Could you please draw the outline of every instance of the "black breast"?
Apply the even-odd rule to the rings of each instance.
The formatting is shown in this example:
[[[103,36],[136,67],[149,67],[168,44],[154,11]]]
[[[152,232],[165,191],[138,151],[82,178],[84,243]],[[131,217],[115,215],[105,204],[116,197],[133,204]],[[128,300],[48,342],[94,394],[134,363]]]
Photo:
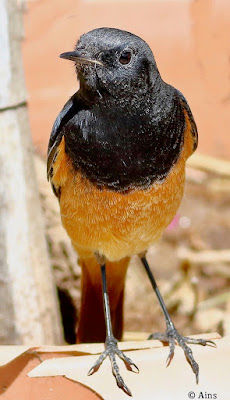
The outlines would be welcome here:
[[[179,157],[183,141],[185,125],[184,114],[179,100],[176,96],[169,105],[144,113],[132,112],[119,109],[95,107],[80,110],[77,114],[73,116],[63,128],[66,144],[66,151],[72,160],[73,166],[98,187],[105,187],[117,191],[125,191],[137,187],[148,188],[154,181],[163,179],[168,173]]]

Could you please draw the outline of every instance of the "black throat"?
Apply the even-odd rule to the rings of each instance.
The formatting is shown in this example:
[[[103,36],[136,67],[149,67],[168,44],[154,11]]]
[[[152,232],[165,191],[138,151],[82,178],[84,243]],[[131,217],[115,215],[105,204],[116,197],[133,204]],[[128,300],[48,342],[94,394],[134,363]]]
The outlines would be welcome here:
[[[79,171],[99,188],[107,188],[111,190],[124,192],[136,188],[147,188],[154,182],[165,178],[179,157],[184,139],[185,119],[178,92],[172,87],[162,82],[156,90],[143,96],[134,97],[128,101],[115,99],[100,93],[96,95],[98,99],[87,99],[87,95],[80,90],[73,98],[73,104],[71,114],[71,119],[63,126],[66,145],[66,151],[72,161],[74,169]]]

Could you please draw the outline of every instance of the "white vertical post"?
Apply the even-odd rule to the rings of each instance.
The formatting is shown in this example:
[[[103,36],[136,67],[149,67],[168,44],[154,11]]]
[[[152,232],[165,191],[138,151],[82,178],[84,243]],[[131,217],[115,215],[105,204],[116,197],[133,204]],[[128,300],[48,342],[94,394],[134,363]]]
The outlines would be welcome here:
[[[30,137],[26,104],[26,93],[24,81],[21,51],[21,40],[23,36],[22,9],[22,2],[17,0],[0,0],[0,146],[0,344],[60,344],[62,340],[62,332],[60,320],[58,303],[45,240],[44,226],[33,162],[33,150]]]

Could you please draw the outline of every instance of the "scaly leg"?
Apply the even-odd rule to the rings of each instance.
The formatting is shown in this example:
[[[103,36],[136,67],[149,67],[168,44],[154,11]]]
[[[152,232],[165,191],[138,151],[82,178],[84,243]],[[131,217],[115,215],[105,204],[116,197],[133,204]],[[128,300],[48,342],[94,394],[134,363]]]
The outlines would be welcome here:
[[[194,359],[192,351],[187,345],[187,343],[198,344],[205,346],[209,344],[215,346],[215,343],[209,340],[201,339],[197,339],[186,337],[181,336],[178,332],[174,325],[172,320],[166,308],[165,304],[150,268],[145,256],[141,256],[141,260],[144,266],[153,288],[159,301],[161,308],[165,318],[166,324],[166,330],[165,334],[159,333],[150,334],[149,339],[156,339],[169,344],[170,351],[167,360],[167,366],[169,365],[174,355],[175,341],[182,348],[187,359],[196,377],[196,381],[198,384],[199,376],[199,366]]]
[[[124,382],[120,374],[118,366],[116,360],[116,355],[123,360],[125,364],[127,369],[132,371],[132,366],[138,371],[138,367],[133,363],[131,359],[126,356],[122,351],[118,349],[117,342],[113,334],[111,320],[108,292],[107,291],[106,270],[106,266],[105,264],[101,266],[102,287],[103,291],[103,297],[104,309],[106,328],[106,334],[105,349],[96,362],[90,370],[88,375],[91,375],[97,371],[107,356],[110,358],[112,368],[112,372],[116,380],[118,387],[122,389],[124,392],[130,396],[132,396],[131,392]]]

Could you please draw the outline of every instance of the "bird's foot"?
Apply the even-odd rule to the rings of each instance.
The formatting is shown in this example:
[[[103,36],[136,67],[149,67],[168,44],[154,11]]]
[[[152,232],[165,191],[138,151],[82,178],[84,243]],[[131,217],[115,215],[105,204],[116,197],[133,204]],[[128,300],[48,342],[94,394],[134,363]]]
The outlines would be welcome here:
[[[183,349],[185,356],[191,367],[196,377],[197,384],[199,380],[199,366],[195,360],[193,356],[192,350],[186,344],[198,344],[203,346],[210,345],[216,346],[214,342],[210,340],[190,338],[181,336],[178,332],[173,324],[170,324],[167,328],[165,333],[155,333],[150,335],[147,339],[155,339],[159,340],[164,343],[168,343],[170,349],[168,357],[166,362],[168,367],[174,355],[175,346],[175,342]]]
[[[120,374],[118,365],[115,357],[116,355],[125,363],[126,367],[129,371],[138,372],[140,372],[139,371],[138,367],[134,364],[132,360],[125,355],[122,351],[118,349],[117,342],[117,340],[113,337],[108,337],[105,342],[105,349],[91,369],[89,370],[88,375],[91,375],[97,371],[103,362],[108,356],[111,362],[112,372],[116,380],[118,387],[122,389],[127,395],[132,396],[131,392],[124,382],[124,381]],[[133,369],[132,367],[134,367],[134,371]]]

